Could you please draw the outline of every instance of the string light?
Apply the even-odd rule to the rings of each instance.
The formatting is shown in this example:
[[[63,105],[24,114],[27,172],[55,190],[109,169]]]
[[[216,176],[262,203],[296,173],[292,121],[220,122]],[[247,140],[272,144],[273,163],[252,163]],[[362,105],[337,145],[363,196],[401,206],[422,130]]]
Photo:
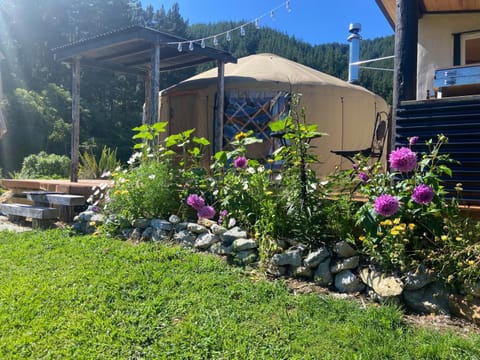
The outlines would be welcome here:
[[[285,4],[286,9],[289,14],[292,10],[290,4],[290,0],[287,0]]]
[[[188,40],[179,42],[170,42],[166,44],[173,45],[177,45],[177,50],[182,53],[183,49],[183,44],[188,45],[188,49],[193,52],[194,48],[194,43],[200,44],[201,48],[206,48],[206,41],[212,39],[214,47],[219,45],[218,36],[225,36],[227,41],[231,41],[231,33],[239,30],[240,36],[244,37],[246,34],[246,29],[245,29],[247,25],[254,25],[256,29],[260,29],[260,20],[268,16],[270,17],[272,21],[276,21],[275,11],[280,9],[284,7],[289,14],[292,10],[291,5],[291,0],[286,0],[276,7],[261,15],[255,18],[251,21],[221,33],[206,37],[192,40]]]

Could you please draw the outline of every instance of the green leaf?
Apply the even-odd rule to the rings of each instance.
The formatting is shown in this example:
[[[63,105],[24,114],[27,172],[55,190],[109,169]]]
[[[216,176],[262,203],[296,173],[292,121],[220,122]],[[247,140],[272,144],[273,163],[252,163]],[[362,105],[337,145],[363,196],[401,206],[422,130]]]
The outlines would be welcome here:
[[[154,138],[152,134],[148,132],[141,132],[137,134],[136,134],[131,138],[134,139],[140,139],[153,140],[153,138]]]
[[[156,123],[152,125],[152,129],[158,134],[158,133],[162,133],[166,131],[166,129],[168,122],[156,122]]]
[[[133,128],[133,131],[145,132],[149,130],[149,128],[147,124],[143,124],[143,125],[136,127]]]
[[[193,143],[194,142],[201,145],[208,146],[210,143],[211,142],[207,139],[203,137],[199,138],[200,137],[194,137],[193,139]]]

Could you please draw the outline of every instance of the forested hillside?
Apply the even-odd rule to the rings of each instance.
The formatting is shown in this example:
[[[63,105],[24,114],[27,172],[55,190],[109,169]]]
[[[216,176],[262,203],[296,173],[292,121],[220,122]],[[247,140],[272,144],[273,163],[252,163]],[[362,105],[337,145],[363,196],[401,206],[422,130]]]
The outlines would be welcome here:
[[[70,100],[71,72],[68,66],[54,61],[51,50],[58,46],[101,33],[135,24],[141,24],[189,39],[195,39],[217,34],[236,27],[245,22],[227,22],[212,24],[191,24],[181,16],[181,8],[177,3],[169,9],[143,8],[140,1],[124,0],[1,0],[0,5],[0,50],[7,58],[0,62],[4,93],[3,110],[7,122],[8,132],[0,141],[0,166],[3,170],[3,177],[20,168],[24,156],[44,150],[53,153],[69,155],[70,148],[71,108]],[[87,68],[82,69],[81,101],[81,151],[89,149],[99,153],[105,144],[111,148],[118,148],[118,156],[124,161],[130,155],[132,128],[141,122],[141,112],[144,96],[143,80],[134,76]],[[256,29],[252,24],[247,30],[245,37],[233,33],[230,43],[220,38],[218,46],[238,57],[265,52],[274,53],[343,79],[348,79],[348,44],[331,43],[314,46],[269,28]],[[392,72],[361,70],[359,83],[390,101],[392,90]],[[361,41],[361,59],[368,59],[393,55],[393,37]],[[160,87],[164,88],[207,68],[211,64],[179,71],[162,73]],[[392,61],[388,60],[383,63],[375,63],[376,67],[392,67]]]

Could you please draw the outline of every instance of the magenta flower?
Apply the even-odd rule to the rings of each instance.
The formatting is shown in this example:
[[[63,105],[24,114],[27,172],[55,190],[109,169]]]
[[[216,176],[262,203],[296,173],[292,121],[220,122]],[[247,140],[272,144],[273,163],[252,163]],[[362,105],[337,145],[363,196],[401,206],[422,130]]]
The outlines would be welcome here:
[[[374,208],[377,213],[383,216],[390,216],[394,214],[398,211],[399,207],[399,202],[394,196],[387,194],[383,194],[376,198],[375,202],[374,203]]]
[[[369,179],[369,175],[364,172],[359,172],[358,176],[364,185]]]
[[[356,171],[358,169],[358,165],[354,163],[355,164],[352,164],[353,171],[354,169]]]
[[[210,206],[205,206],[198,210],[197,216],[198,214],[198,218],[212,219],[215,215],[215,210]]]
[[[248,162],[247,159],[243,156],[238,156],[234,161],[234,166],[237,168],[242,168],[242,169],[246,167]]]
[[[417,143],[419,139],[419,137],[418,136],[414,136],[410,138],[409,141],[409,145],[411,146],[417,144]]]
[[[389,160],[391,167],[402,172],[406,173],[411,171],[415,169],[417,165],[417,154],[406,147],[403,147],[391,152]]]
[[[205,202],[203,198],[200,196],[196,194],[192,194],[188,196],[187,200],[187,204],[191,206],[196,210],[199,211],[205,206]]]
[[[420,184],[415,188],[413,193],[412,196],[413,201],[419,204],[421,204],[425,205],[429,203],[433,200],[434,194],[434,193],[433,189],[429,186],[424,184]]]

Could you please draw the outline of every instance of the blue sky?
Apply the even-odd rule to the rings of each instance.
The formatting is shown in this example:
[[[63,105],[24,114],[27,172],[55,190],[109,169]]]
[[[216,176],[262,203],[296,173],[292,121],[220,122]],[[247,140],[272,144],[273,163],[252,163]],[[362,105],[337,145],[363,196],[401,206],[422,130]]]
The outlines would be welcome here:
[[[250,22],[263,15],[266,15],[260,19],[260,25],[270,27],[314,45],[334,42],[347,43],[348,27],[351,22],[361,23],[362,27],[361,35],[365,39],[371,39],[391,35],[393,31],[376,4],[375,0],[290,0],[290,13],[285,6],[286,1],[276,0],[141,0],[144,7],[150,4],[157,10],[163,4],[167,11],[176,1],[179,5],[181,15],[191,24],[224,21],[241,21]],[[278,8],[274,13],[275,21],[270,16],[270,10]]]

